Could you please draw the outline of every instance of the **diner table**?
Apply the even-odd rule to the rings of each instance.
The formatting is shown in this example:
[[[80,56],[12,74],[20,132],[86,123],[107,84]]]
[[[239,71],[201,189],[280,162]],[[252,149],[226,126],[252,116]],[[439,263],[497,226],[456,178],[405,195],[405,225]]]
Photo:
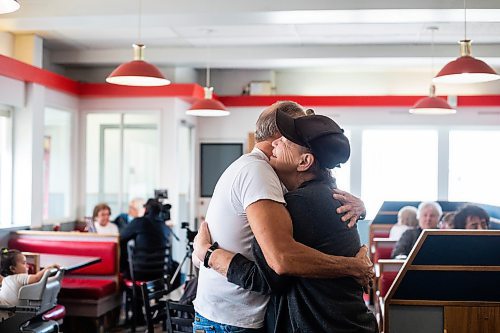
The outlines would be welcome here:
[[[67,255],[57,254],[50,254],[40,253],[40,267],[43,268],[49,265],[53,264],[57,264],[64,270],[69,272],[78,269],[100,262],[101,258],[97,257],[85,256]]]

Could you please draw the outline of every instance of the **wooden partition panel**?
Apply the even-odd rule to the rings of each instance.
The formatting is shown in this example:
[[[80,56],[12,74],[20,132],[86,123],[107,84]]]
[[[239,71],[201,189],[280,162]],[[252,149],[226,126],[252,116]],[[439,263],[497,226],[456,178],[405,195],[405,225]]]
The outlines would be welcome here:
[[[468,333],[472,332],[491,333],[500,332],[500,307],[478,306],[446,306],[444,309],[444,331],[448,333]]]
[[[405,322],[411,322],[415,319],[412,313],[416,313],[425,308],[435,308],[442,312],[442,316],[433,316],[433,322],[425,322],[432,326],[434,332],[436,328],[449,333],[462,332],[498,332],[500,313],[500,289],[497,284],[500,279],[500,231],[458,230],[424,230],[388,293],[384,305],[384,332],[400,332],[404,324],[406,333],[422,332],[416,327],[406,326]]]

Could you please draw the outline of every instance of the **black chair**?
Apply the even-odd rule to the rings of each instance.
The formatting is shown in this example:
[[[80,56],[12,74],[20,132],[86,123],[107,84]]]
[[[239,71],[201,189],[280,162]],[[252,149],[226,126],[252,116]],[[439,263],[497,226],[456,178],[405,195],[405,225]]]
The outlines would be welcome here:
[[[141,287],[142,295],[142,299],[144,306],[147,328],[148,332],[154,332],[154,325],[163,321],[163,331],[166,331],[166,318],[167,320],[166,301],[165,296],[170,292],[169,277],[155,280],[149,282],[143,283]]]
[[[135,332],[138,318],[142,318],[142,307],[139,296],[141,287],[144,283],[158,279],[163,279],[167,277],[170,263],[171,263],[171,254],[170,247],[161,248],[154,250],[143,250],[139,248],[135,248],[132,243],[129,243],[128,248],[129,272],[130,278],[124,278],[126,300],[125,303],[125,311],[126,323],[131,325],[131,332]],[[129,317],[129,311],[133,314]]]
[[[192,305],[182,304],[178,302],[172,301],[166,301],[166,312],[167,318],[166,323],[167,333],[177,333],[192,332],[195,313],[194,306]]]

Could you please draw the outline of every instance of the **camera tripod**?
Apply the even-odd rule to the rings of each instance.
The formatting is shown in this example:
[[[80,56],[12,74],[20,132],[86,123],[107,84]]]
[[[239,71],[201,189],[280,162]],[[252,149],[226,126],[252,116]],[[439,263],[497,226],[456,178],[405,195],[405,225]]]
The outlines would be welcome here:
[[[172,285],[180,272],[185,263],[189,258],[189,274],[187,274],[187,280],[189,280],[194,277],[192,260],[193,246],[193,242],[192,242],[188,240],[187,244],[186,245],[186,254],[174,273],[170,281],[171,286]]]

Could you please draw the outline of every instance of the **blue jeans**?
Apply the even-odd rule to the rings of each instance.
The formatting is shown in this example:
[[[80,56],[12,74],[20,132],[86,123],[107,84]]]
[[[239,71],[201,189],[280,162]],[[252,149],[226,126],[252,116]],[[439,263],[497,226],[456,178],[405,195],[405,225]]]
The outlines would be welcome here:
[[[223,324],[217,323],[205,318],[198,313],[196,313],[193,325],[193,333],[263,333],[263,328],[258,329],[244,328]]]

